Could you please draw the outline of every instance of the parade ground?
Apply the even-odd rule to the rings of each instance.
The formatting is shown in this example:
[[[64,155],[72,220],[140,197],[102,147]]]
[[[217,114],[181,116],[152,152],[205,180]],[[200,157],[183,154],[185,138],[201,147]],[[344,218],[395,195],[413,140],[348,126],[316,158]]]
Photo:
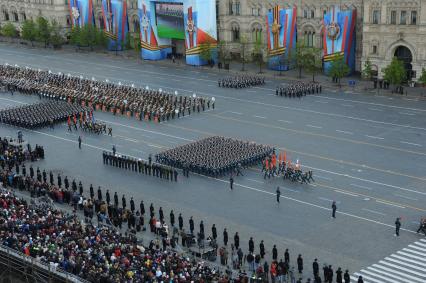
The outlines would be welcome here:
[[[22,129],[24,140],[44,146],[46,159],[33,165],[81,180],[87,192],[89,185],[99,186],[119,195],[133,196],[137,205],[142,198],[147,208],[151,202],[164,209],[166,217],[172,208],[177,216],[181,212],[186,226],[191,215],[197,226],[202,219],[208,236],[212,223],[216,225],[221,246],[223,228],[227,228],[231,243],[235,232],[239,233],[241,246],[247,251],[249,237],[253,237],[257,251],[261,240],[265,242],[267,257],[271,255],[272,245],[277,244],[279,258],[283,258],[284,250],[288,247],[293,263],[298,254],[302,254],[307,270],[311,269],[312,261],[317,257],[321,267],[324,263],[366,275],[361,271],[400,251],[400,257],[426,264],[426,242],[412,254],[410,245],[425,238],[416,232],[421,217],[426,217],[426,123],[426,100],[410,96],[397,96],[390,93],[363,93],[323,84],[322,93],[295,98],[275,96],[275,89],[284,81],[273,77],[267,77],[265,86],[242,89],[218,88],[217,80],[231,74],[225,71],[209,70],[174,64],[139,61],[97,54],[20,48],[2,44],[0,48],[0,64],[6,63],[119,83],[192,95],[215,98],[215,108],[160,123],[147,122],[99,111],[95,112],[95,118],[112,127],[112,136],[91,134],[87,132],[68,132],[66,122],[52,129],[28,130]],[[178,183],[103,165],[102,151],[111,151],[114,144],[119,154],[144,159],[161,151],[201,139],[209,136],[225,136],[272,146],[283,152],[294,162],[299,161],[303,169],[313,171],[314,183],[303,185],[279,178],[264,179],[260,166],[242,170],[243,176],[234,176],[234,190],[230,190],[229,177],[215,178],[192,174],[186,179],[179,170]],[[39,101],[38,96],[2,93],[0,97],[0,109]],[[0,124],[0,136],[16,137],[18,128]],[[395,237],[395,221],[399,216],[402,223],[400,237]],[[331,205],[334,200],[337,204],[337,219],[331,218]],[[277,185],[281,191],[281,202],[277,203],[275,197]],[[82,136],[82,150],[78,148],[78,135]],[[413,282],[423,282],[413,273]]]

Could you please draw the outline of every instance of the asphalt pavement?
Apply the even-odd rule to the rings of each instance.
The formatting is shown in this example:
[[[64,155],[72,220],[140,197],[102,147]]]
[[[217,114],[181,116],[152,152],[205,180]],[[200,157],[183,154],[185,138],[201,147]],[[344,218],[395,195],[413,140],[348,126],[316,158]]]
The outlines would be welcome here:
[[[214,222],[217,226],[220,242],[223,228],[227,228],[231,240],[236,230],[240,234],[242,246],[247,252],[249,237],[254,236],[256,251],[261,239],[265,242],[267,253],[271,254],[273,244],[277,244],[279,256],[283,257],[284,249],[289,248],[293,263],[299,252],[303,256],[308,269],[314,259],[355,272],[372,264],[422,238],[416,232],[420,216],[426,216],[426,150],[425,133],[426,101],[415,98],[368,94],[323,87],[323,94],[292,99],[275,96],[275,87],[283,81],[269,78],[265,86],[239,90],[218,88],[217,81],[223,74],[195,68],[113,58],[108,56],[62,51],[16,48],[0,44],[0,63],[15,64],[114,82],[173,91],[185,94],[216,97],[216,109],[160,124],[143,122],[96,111],[95,117],[113,127],[113,137],[85,133],[67,132],[65,125],[33,131],[24,130],[24,138],[32,144],[45,145],[46,159],[36,165],[83,181],[86,191],[91,184],[135,198],[137,204],[142,198],[147,206],[153,202],[157,211],[161,204],[167,217],[171,208],[177,213],[181,212],[187,227],[189,216],[194,216],[197,228],[200,220],[204,220],[207,233]],[[228,178],[215,179],[191,174],[189,180],[179,175],[178,184],[103,165],[101,153],[115,145],[120,154],[143,158],[174,146],[187,143],[210,135],[221,135],[268,144],[287,152],[287,156],[293,160],[299,159],[304,168],[313,170],[316,182],[310,185],[300,185],[277,179],[263,179],[259,167],[244,170],[244,176],[235,178],[234,190],[230,192]],[[38,101],[36,96],[0,94],[0,108]],[[0,136],[15,136],[18,129],[1,124]],[[402,217],[401,237],[394,237],[394,224],[396,217]],[[331,202],[337,201],[337,219],[331,219]],[[275,201],[275,190],[279,185],[283,196],[279,205]],[[77,149],[77,136],[82,135],[83,143],[82,150]]]

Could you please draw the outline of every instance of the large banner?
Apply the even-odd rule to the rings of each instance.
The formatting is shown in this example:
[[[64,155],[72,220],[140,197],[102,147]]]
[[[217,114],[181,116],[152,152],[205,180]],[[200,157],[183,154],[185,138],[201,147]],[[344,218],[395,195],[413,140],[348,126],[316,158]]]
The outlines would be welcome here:
[[[141,33],[141,55],[143,59],[152,60],[159,60],[164,59],[173,52],[171,47],[173,39],[183,39],[185,43],[185,47],[186,63],[190,65],[202,65],[208,62],[201,57],[202,50],[210,49],[213,61],[216,56],[217,38],[216,15],[216,9],[215,0],[138,0],[138,6],[140,19]]]
[[[267,45],[269,58],[268,61],[268,68],[275,70],[289,70],[289,53],[295,50],[296,46],[297,26],[296,27],[297,12],[297,8],[295,7],[291,9],[283,9],[277,5],[266,15],[267,37]]]
[[[122,50],[125,42],[126,36],[128,32],[128,25],[127,4],[126,0],[102,0],[102,12],[104,23],[104,30],[106,34],[109,38],[108,47],[109,50]]]
[[[324,15],[323,39],[324,53],[324,69],[326,73],[329,71],[332,61],[343,58],[345,62],[350,68],[352,73],[355,69],[355,30],[357,11],[355,10],[350,10],[340,11],[339,7],[335,5],[329,12]]]
[[[87,24],[93,24],[94,22],[93,11],[93,4],[92,0],[69,0],[68,4],[69,8],[71,23],[72,27],[78,26],[81,27]]]

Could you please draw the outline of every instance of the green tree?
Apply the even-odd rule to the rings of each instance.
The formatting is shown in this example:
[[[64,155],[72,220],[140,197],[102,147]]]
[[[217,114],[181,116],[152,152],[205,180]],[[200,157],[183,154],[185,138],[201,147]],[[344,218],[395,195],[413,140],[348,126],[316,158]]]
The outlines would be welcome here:
[[[81,29],[79,25],[76,25],[72,27],[70,34],[70,44],[75,45],[78,49],[80,46]]]
[[[305,65],[304,67],[307,72],[312,74],[312,79],[314,83],[315,81],[315,76],[322,68],[322,58],[321,49],[313,47],[308,47],[310,48],[305,48],[304,57],[305,57],[304,61]]]
[[[266,60],[266,55],[265,57],[266,52],[265,48],[262,42],[261,38],[257,38],[254,44],[253,55],[253,57],[254,61],[258,64],[259,68],[259,73],[262,73],[262,67]]]
[[[422,68],[422,72],[421,75],[418,80],[419,83],[423,84],[424,87],[426,84],[426,69],[424,68]]]
[[[51,33],[51,27],[48,21],[43,17],[38,17],[36,21],[37,23],[37,40],[44,43],[45,47],[46,48],[50,41]]]
[[[241,34],[240,41],[241,54],[242,70],[240,71],[245,71],[245,65],[248,60],[247,47],[248,49],[248,40],[247,36],[243,34],[242,36]]]
[[[212,50],[211,43],[209,42],[207,42],[200,45],[201,50],[200,51],[200,57],[209,64],[211,64],[212,54]]]
[[[307,63],[306,52],[307,48],[305,46],[303,42],[298,42],[297,41],[295,50],[290,50],[289,53],[289,58],[297,69],[298,69],[299,73],[299,78],[303,77],[302,76],[302,70],[306,67]]]
[[[21,35],[22,39],[27,40],[31,42],[31,46],[34,46],[33,43],[36,39],[37,35],[37,29],[36,25],[32,19],[30,20],[25,20],[22,26],[21,33]]]
[[[51,25],[51,32],[50,41],[55,49],[61,48],[64,42],[64,38],[61,32],[61,26],[55,21],[53,21]]]
[[[339,87],[341,87],[341,78],[345,77],[346,76],[350,73],[350,69],[349,67],[344,60],[344,57],[332,61],[331,66],[329,72],[329,76],[336,78],[338,82]]]
[[[87,44],[90,48],[91,51],[93,51],[95,46],[97,46],[98,43],[97,42],[98,38],[97,33],[97,28],[92,24],[87,24],[86,26],[85,24],[87,39]]]
[[[131,32],[128,32],[125,37],[125,49],[128,50],[132,49],[131,39],[132,37],[130,33]]]
[[[96,46],[100,48],[106,48],[108,41],[108,39],[105,33],[102,29],[97,29],[96,36]]]
[[[1,29],[1,33],[3,36],[12,38],[16,37],[18,33],[15,27],[12,23],[6,23]]]
[[[363,78],[368,79],[366,80],[371,80],[373,73],[372,66],[371,62],[369,58],[367,58],[367,59],[364,63],[364,67],[362,71],[362,74]]]
[[[230,53],[229,48],[226,42],[221,40],[221,41],[218,42],[218,53],[219,61],[223,64],[225,65],[230,63],[231,57]]]
[[[136,35],[136,36],[133,37],[134,45],[134,50],[138,59],[141,58],[141,49],[142,49],[140,37]]]
[[[399,60],[395,57],[394,57],[389,65],[382,70],[384,74],[384,79],[396,87],[400,86],[406,79],[407,75],[404,65],[403,61]]]

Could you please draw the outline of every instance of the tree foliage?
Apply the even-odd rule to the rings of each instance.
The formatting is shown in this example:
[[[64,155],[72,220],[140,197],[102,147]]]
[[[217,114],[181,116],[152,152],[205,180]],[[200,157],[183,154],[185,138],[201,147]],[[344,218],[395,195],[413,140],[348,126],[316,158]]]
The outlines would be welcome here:
[[[364,64],[364,69],[363,67],[362,74],[363,78],[368,79],[366,80],[371,80],[371,79],[373,75],[372,65],[370,60],[368,57]]]
[[[345,77],[346,76],[350,73],[350,69],[349,67],[344,60],[344,58],[343,57],[332,61],[331,66],[329,71],[329,75],[332,77],[337,79],[339,86],[341,86],[341,78]]]
[[[61,32],[62,29],[60,25],[55,21],[53,21],[51,25],[51,30],[50,41],[52,44],[54,48],[59,48],[63,45],[64,41],[64,38]]]
[[[262,67],[266,61],[266,52],[265,47],[262,42],[261,38],[257,38],[254,44],[253,55],[253,57],[254,61],[258,64],[259,68],[259,73],[262,73]]]
[[[384,75],[384,79],[394,86],[400,86],[406,79],[407,74],[404,65],[403,61],[400,60],[395,57],[394,57],[389,65],[382,70],[382,71]]]
[[[245,63],[249,60],[247,52],[248,44],[248,38],[244,33],[240,38],[241,56],[242,67],[242,71],[245,71]]]
[[[209,63],[211,62],[212,56],[212,46],[210,42],[207,42],[200,45],[201,50],[200,51],[200,57],[205,61]]]
[[[51,26],[47,19],[44,19],[46,18],[39,16],[36,21],[37,25],[37,37],[36,35],[37,40],[44,43],[46,48],[48,44],[49,44],[51,36]]]
[[[36,40],[37,36],[37,29],[36,25],[32,19],[28,20],[25,20],[23,24],[22,23],[21,34],[22,39],[30,41],[32,46],[33,46],[33,42]]]
[[[12,38],[17,36],[18,32],[14,25],[11,23],[6,23],[1,29],[1,34],[6,37],[10,37]]]
[[[422,68],[422,72],[420,78],[419,76],[418,82],[424,85],[425,87],[426,83],[426,69],[424,68]]]
[[[303,56],[304,58],[303,60],[304,68],[308,73],[312,74],[312,79],[314,83],[315,80],[315,75],[321,71],[322,67],[322,58],[321,49],[313,47],[304,48]]]

